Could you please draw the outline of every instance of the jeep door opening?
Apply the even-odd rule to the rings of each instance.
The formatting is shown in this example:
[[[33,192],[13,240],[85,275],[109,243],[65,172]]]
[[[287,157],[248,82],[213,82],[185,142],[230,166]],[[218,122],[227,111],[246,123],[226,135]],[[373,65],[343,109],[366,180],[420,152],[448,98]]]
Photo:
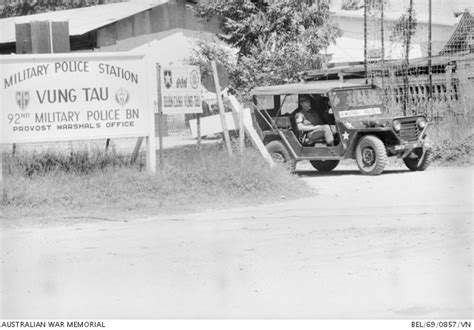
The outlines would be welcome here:
[[[252,90],[256,120],[263,142],[276,162],[284,163],[290,170],[294,170],[297,161],[308,160],[317,171],[326,172],[333,170],[342,159],[355,159],[361,173],[367,175],[377,175],[383,172],[389,157],[395,156],[402,159],[408,168],[413,171],[424,171],[431,162],[431,148],[426,138],[428,123],[425,116],[421,115],[395,117],[388,115],[383,100],[382,90],[374,85],[335,81],[312,81],[293,84],[259,87]],[[309,95],[311,99],[311,109],[316,112],[321,121],[321,125],[331,125],[334,130],[334,145],[326,145],[324,138],[308,143],[302,138],[295,119],[298,107],[298,98],[302,95]]]

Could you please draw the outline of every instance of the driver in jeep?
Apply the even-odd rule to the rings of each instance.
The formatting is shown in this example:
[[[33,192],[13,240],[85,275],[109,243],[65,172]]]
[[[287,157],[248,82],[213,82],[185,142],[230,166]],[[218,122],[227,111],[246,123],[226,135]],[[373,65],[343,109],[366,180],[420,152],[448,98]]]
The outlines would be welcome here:
[[[334,146],[334,141],[333,130],[328,124],[324,124],[318,113],[311,111],[311,96],[306,94],[300,94],[298,100],[299,106],[296,110],[295,120],[297,127],[300,141],[306,145],[313,145],[324,138],[325,141],[328,146]]]

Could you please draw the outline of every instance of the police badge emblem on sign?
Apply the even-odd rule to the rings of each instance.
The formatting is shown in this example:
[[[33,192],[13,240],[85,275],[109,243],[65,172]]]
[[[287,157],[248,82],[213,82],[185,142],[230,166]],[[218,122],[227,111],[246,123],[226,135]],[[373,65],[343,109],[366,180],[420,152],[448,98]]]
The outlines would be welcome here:
[[[199,80],[199,75],[197,71],[198,70],[192,70],[190,76],[191,85],[193,89],[197,89],[199,85],[200,79]]]
[[[25,110],[28,105],[30,100],[30,96],[29,91],[17,91],[16,94],[16,102],[18,106],[19,106],[21,110]]]
[[[172,74],[171,70],[165,70],[164,73],[164,83],[166,88],[171,88],[172,84]]]
[[[123,88],[121,88],[116,92],[115,96],[116,102],[122,106],[123,106],[127,103],[129,99],[129,95],[128,91]]]

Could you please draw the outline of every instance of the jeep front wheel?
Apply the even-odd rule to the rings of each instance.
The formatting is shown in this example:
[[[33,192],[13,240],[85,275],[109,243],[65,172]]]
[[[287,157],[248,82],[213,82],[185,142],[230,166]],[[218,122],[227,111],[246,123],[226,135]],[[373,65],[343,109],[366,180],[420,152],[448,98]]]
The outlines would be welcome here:
[[[291,171],[294,171],[296,167],[296,161],[291,156],[289,152],[283,144],[282,142],[278,141],[275,140],[270,142],[265,146],[272,157],[275,163],[279,164],[283,164],[286,167]]]
[[[402,159],[407,167],[408,168],[412,171],[422,171],[426,169],[431,164],[432,158],[432,150],[428,147],[423,155],[423,148],[418,148],[413,151],[412,154]]]
[[[339,160],[312,160],[314,161],[310,161],[311,165],[317,170],[321,172],[329,172],[336,168],[339,163]]]
[[[371,135],[367,135],[360,139],[356,148],[356,161],[358,166],[361,173],[365,175],[378,175],[382,173],[386,165],[387,161],[387,156],[386,149],[384,144],[378,137]]]

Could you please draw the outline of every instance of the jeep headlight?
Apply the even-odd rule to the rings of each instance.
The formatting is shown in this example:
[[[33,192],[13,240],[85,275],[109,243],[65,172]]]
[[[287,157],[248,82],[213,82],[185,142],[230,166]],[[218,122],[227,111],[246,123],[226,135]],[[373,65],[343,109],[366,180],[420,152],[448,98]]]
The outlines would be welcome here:
[[[416,122],[418,126],[420,129],[424,129],[426,127],[427,123],[426,119],[423,117],[419,117]]]
[[[399,132],[401,129],[401,122],[398,120],[394,120],[392,123],[393,129],[397,132]]]

